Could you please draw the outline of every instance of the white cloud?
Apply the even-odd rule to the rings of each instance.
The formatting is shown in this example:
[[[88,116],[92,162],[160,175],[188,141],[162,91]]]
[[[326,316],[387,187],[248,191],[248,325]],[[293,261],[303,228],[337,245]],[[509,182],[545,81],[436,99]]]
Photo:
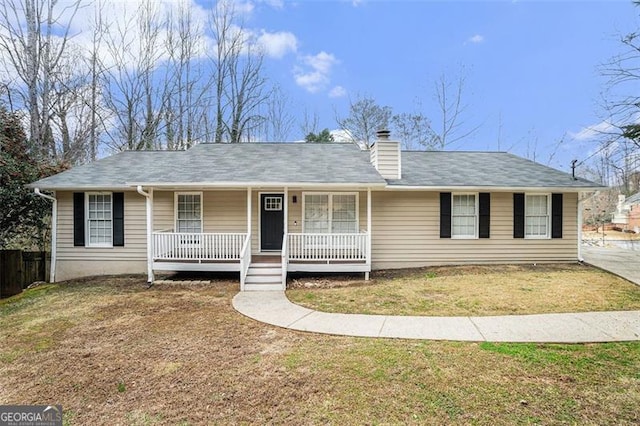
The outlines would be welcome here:
[[[254,3],[250,1],[232,0],[227,1],[232,4],[234,12],[243,15],[250,15],[254,11],[255,7]],[[218,2],[217,6],[223,7],[225,3],[221,2]]]
[[[467,39],[467,41],[468,43],[477,44],[483,43],[485,39],[484,36],[483,36],[479,34],[476,34]]]
[[[599,123],[586,127],[582,129],[576,133],[572,132],[567,132],[574,140],[579,141],[585,141],[589,140],[594,139],[607,133],[612,131],[616,127],[606,120]]]
[[[339,62],[334,55],[323,51],[315,55],[307,55],[303,56],[298,60],[303,64],[295,66],[293,71],[296,84],[302,87],[311,93],[316,93],[329,85],[330,81],[329,77],[333,66]]]
[[[274,8],[278,9],[282,9],[284,6],[284,0],[259,0],[262,2]]]
[[[261,34],[257,38],[257,42],[262,48],[266,55],[275,58],[280,59],[288,53],[291,52],[295,53],[297,51],[298,43],[296,36],[292,33],[283,31],[272,33],[267,32],[263,30]]]
[[[329,91],[328,96],[331,98],[338,98],[346,96],[347,92],[345,88],[341,86],[335,86]]]

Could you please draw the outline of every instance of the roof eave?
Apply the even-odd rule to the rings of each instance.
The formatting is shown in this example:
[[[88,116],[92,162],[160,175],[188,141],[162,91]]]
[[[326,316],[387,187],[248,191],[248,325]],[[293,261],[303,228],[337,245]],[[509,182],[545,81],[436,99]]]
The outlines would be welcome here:
[[[383,188],[387,186],[387,182],[295,182],[280,182],[257,181],[253,182],[161,182],[141,182],[129,183],[130,186],[134,187],[138,186],[160,188],[167,188],[180,187],[189,188],[193,187],[204,188],[238,188],[261,187],[351,187],[357,186],[360,187],[378,187]]]
[[[386,188],[390,190],[421,191],[460,191],[511,192],[515,191],[524,192],[590,192],[602,190],[607,186],[592,186],[586,187],[564,186],[532,186],[528,187],[514,186],[425,186],[389,184]]]
[[[365,187],[366,188],[383,188],[388,185],[384,182],[340,182],[336,183],[324,182],[191,182],[187,183],[183,182],[143,182],[129,183],[118,185],[40,185],[36,183],[26,185],[30,188],[38,188],[42,190],[67,190],[65,191],[80,190],[88,191],[95,190],[133,190],[138,186],[158,188],[228,188],[241,189],[253,187],[291,187],[314,188],[324,188],[328,187],[341,188]]]

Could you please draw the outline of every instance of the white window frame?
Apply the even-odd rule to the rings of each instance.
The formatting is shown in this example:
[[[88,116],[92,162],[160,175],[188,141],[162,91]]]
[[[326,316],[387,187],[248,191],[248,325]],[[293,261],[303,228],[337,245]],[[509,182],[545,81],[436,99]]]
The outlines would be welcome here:
[[[284,197],[280,195],[276,196],[268,196],[268,195],[263,198],[264,203],[263,207],[265,211],[282,211],[283,209],[283,199]],[[270,207],[270,201],[272,202],[277,200],[276,205],[271,205]]]
[[[524,223],[524,239],[551,239],[551,193],[525,193]],[[546,196],[547,206],[546,235],[527,235],[527,219],[529,216],[527,213],[528,204],[526,199],[530,196]]]
[[[85,192],[85,231],[85,247],[94,248],[113,248],[113,193],[111,192],[97,191],[99,192]],[[107,195],[110,197],[111,227],[111,243],[92,243],[89,223],[90,223],[89,213],[90,197],[100,195],[104,196]]]
[[[478,239],[479,231],[479,193],[469,192],[458,192],[452,193],[451,200],[451,239]],[[474,198],[474,208],[475,212],[474,235],[454,235],[454,196],[468,196],[473,194]]]
[[[326,234],[333,234],[332,230],[333,220],[333,195],[355,195],[355,208],[356,230],[354,234],[360,233],[360,229],[359,218],[360,214],[359,203],[359,192],[320,192],[308,191],[306,192],[302,192],[302,232],[307,234],[306,227],[306,217],[305,213],[306,207],[306,195],[328,195],[328,215],[329,213],[328,222],[329,220],[328,226],[329,232]]]
[[[178,226],[178,199],[179,195],[199,195],[200,199],[200,233],[204,233],[203,222],[204,215],[203,206],[203,192],[193,191],[189,192],[174,192],[174,229],[176,233],[179,233]]]

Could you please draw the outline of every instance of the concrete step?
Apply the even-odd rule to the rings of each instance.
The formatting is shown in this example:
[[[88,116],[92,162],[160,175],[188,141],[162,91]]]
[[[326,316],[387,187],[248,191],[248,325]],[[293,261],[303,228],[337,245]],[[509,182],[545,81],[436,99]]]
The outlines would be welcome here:
[[[253,262],[252,262],[250,266],[250,267],[263,268],[281,268],[281,264],[280,262],[276,263]]]
[[[275,284],[251,284],[245,283],[244,290],[247,291],[281,291],[282,287],[281,283]]]
[[[280,283],[282,279],[281,275],[247,275],[246,279],[245,280],[246,283]]]
[[[282,268],[258,268],[250,267],[248,270],[248,275],[281,275],[282,271]]]

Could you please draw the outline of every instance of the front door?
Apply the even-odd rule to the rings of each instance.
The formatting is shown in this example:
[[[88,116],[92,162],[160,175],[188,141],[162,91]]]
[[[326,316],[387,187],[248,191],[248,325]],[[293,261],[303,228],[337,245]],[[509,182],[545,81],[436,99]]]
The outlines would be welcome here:
[[[261,251],[268,251],[272,250],[276,251],[282,249],[282,241],[284,233],[284,194],[261,194],[260,198],[261,206]]]

